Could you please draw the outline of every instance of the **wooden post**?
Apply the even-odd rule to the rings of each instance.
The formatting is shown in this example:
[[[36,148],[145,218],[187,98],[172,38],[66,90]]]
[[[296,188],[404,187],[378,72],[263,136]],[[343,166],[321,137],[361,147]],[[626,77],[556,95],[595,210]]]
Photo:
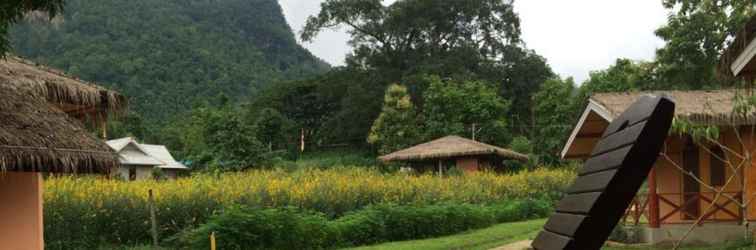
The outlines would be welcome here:
[[[659,201],[657,193],[657,189],[656,176],[655,165],[651,170],[648,176],[648,198],[649,219],[648,217],[649,223],[649,228],[660,228],[659,213]]]
[[[474,122],[472,125],[472,140],[475,141],[476,139],[476,125]]]
[[[210,236],[210,249],[212,250],[216,250],[216,241],[215,232],[212,232]]]
[[[107,121],[103,121],[101,125],[102,127],[101,126],[102,132],[102,138],[105,140],[107,140],[108,136],[107,138]]]
[[[301,129],[300,138],[300,152],[304,152],[305,148],[305,132],[304,128]]]
[[[153,194],[153,190],[149,188],[148,194],[149,192],[149,200],[148,198],[150,214],[151,228],[151,233],[153,241],[153,245],[157,247],[158,245],[158,236],[157,225],[155,208],[155,204]]]
[[[442,161],[440,158],[438,161],[438,166],[439,176],[443,176],[443,170]]]

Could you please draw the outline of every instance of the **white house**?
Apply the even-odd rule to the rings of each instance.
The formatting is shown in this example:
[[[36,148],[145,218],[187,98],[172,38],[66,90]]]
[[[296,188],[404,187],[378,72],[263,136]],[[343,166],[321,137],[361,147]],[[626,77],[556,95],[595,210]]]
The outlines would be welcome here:
[[[121,166],[116,173],[127,180],[140,180],[153,178],[153,172],[155,168],[161,169],[167,179],[176,179],[178,171],[186,171],[188,168],[175,160],[165,146],[161,145],[140,144],[131,137],[117,139],[106,142],[112,149],[118,153]]]

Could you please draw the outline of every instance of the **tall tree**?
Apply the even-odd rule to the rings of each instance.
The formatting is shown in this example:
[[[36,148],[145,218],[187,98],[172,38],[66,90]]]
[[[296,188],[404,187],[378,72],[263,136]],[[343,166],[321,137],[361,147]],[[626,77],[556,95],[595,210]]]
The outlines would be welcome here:
[[[306,149],[310,145],[315,145],[320,143],[314,140],[323,127],[323,124],[333,115],[339,104],[339,100],[344,90],[328,84],[323,84],[323,79],[327,79],[328,75],[307,80],[294,81],[286,82],[272,86],[253,98],[251,105],[249,105],[250,113],[257,113],[259,109],[268,108],[272,108],[277,110],[287,119],[293,122],[296,128],[297,136]]]
[[[470,0],[466,1],[401,0],[385,7],[380,0],[328,0],[323,3],[319,15],[309,17],[300,37],[305,41],[311,41],[321,30],[342,25],[347,26],[352,37],[350,43],[355,47],[349,61],[351,65],[392,71],[399,75],[408,75],[425,68],[443,68],[449,60],[458,63],[455,72],[444,73],[462,73],[466,70],[474,70],[481,58],[495,58],[502,55],[507,46],[519,43],[520,30],[519,19],[513,10],[512,1]]]
[[[296,133],[296,128],[292,121],[289,120],[276,110],[271,108],[266,108],[253,115],[257,139],[264,143],[268,150],[269,151],[284,149],[286,149],[288,144]],[[246,120],[253,120],[251,117]]]
[[[381,0],[328,0],[323,3],[319,14],[310,17],[300,37],[305,41],[310,41],[322,31],[334,27],[346,27],[351,35],[352,52],[347,58],[347,67],[353,70],[362,70],[372,77],[367,80],[352,81],[353,85],[362,84],[358,93],[374,92],[375,87],[369,87],[364,83],[386,86],[391,83],[404,82],[418,109],[425,109],[424,93],[430,84],[424,78],[429,75],[436,75],[443,79],[452,79],[459,82],[472,81],[486,81],[493,87],[491,91],[515,104],[507,111],[513,122],[530,121],[530,97],[546,79],[553,77],[553,73],[543,57],[530,50],[525,49],[520,39],[520,22],[510,0],[498,1],[481,0],[459,1],[399,0],[388,6],[382,4]],[[365,102],[375,114],[359,113],[361,117],[376,117],[378,112],[373,102]],[[523,131],[528,128],[520,126],[512,126]],[[347,113],[339,111],[339,118]]]
[[[45,17],[51,18],[58,14],[63,9],[64,1],[62,0],[5,0],[0,3],[0,55],[4,56],[7,51],[9,51],[10,44],[8,38],[9,30],[12,24],[17,22],[30,12],[35,11],[41,11]]]
[[[582,106],[593,93],[602,92],[618,92],[636,90],[664,89],[664,86],[659,85],[653,74],[653,64],[646,62],[635,62],[628,59],[617,59],[615,63],[606,69],[602,70],[593,71],[589,73],[589,78],[581,85],[578,97]]]
[[[424,94],[423,116],[427,139],[433,139],[448,135],[458,135],[489,143],[500,145],[506,145],[509,141],[511,136],[506,125],[506,116],[510,103],[497,95],[494,87],[487,83],[479,81],[445,81],[436,76],[430,76],[430,85]]]
[[[558,151],[564,146],[565,140],[569,133],[579,113],[577,105],[582,104],[574,101],[575,85],[572,78],[563,79],[555,78],[546,81],[538,92],[533,97],[534,104],[533,109],[535,117],[533,140],[535,149],[542,161],[552,163],[558,161]]]
[[[492,67],[488,67],[485,73],[480,76],[493,83],[498,83],[498,90],[502,97],[512,102],[508,117],[511,117],[510,126],[517,132],[521,134],[529,134],[533,132],[527,129],[527,124],[532,123],[531,116],[531,108],[533,105],[531,96],[541,88],[541,84],[550,79],[556,76],[546,62],[546,59],[531,50],[511,46],[505,50],[504,56],[497,60]]]
[[[382,112],[372,125],[367,141],[376,147],[379,154],[386,154],[416,144],[420,139],[419,134],[417,114],[406,88],[401,85],[395,84],[390,86],[386,91]]]
[[[663,0],[664,6],[674,13],[668,17],[667,24],[656,30],[656,35],[665,41],[665,46],[657,51],[657,69],[659,77],[660,88],[671,89],[696,89],[716,87],[719,83],[715,75],[715,68],[722,51],[728,45],[728,41],[754,13],[754,3],[750,1],[724,0],[720,1],[700,0]]]

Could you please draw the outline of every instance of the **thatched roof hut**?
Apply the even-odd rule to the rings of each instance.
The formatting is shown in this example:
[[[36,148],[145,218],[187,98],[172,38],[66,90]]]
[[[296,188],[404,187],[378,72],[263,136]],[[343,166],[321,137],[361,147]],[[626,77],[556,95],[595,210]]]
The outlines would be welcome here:
[[[737,115],[733,115],[733,110],[737,97],[746,97],[750,96],[750,90],[732,89],[722,89],[720,90],[680,91],[660,91],[596,93],[588,100],[600,109],[608,113],[611,118],[616,117],[627,109],[634,102],[644,95],[665,95],[674,100],[676,105],[675,114],[676,118],[703,125],[734,125],[754,124],[756,121],[756,113],[750,113]]]
[[[447,159],[464,159],[492,157],[502,159],[510,159],[524,161],[528,161],[528,156],[507,149],[456,136],[448,136],[424,143],[379,157],[379,160],[386,162],[391,161],[399,161],[420,162],[425,161],[429,162]],[[458,161],[457,165],[463,165],[467,163],[462,161]],[[478,168],[479,163],[476,160],[474,169]]]
[[[14,83],[20,89],[25,89],[36,96],[45,98],[48,102],[53,104],[67,114],[77,117],[97,115],[104,115],[116,113],[124,109],[127,104],[126,98],[116,92],[108,90],[92,83],[86,82],[74,77],[69,76],[60,71],[14,56],[7,56],[4,60],[0,60],[0,82]]]
[[[0,125],[0,168],[5,171],[61,172],[72,173],[108,172],[118,165],[118,159],[114,152],[103,142],[83,128],[82,121],[87,118],[103,119],[108,113],[117,113],[126,106],[125,98],[119,94],[65,75],[57,71],[9,55],[6,59],[0,59]]]
[[[737,106],[735,102],[740,97],[749,98],[751,90],[731,89],[724,89],[720,90],[680,91],[619,92],[597,93],[591,96],[587,105],[566,143],[561,154],[562,158],[579,158],[584,157],[590,153],[595,143],[599,139],[610,122],[618,116],[643,95],[665,95],[674,100],[676,105],[675,110],[675,118],[699,125],[724,126],[737,125],[749,125],[756,124],[756,114],[752,111],[745,113],[736,113],[732,110]]]

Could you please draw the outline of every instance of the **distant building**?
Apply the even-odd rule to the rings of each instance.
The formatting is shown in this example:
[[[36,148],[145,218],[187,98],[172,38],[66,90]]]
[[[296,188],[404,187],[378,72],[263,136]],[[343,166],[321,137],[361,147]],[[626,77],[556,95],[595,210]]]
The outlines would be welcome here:
[[[410,167],[420,172],[433,171],[437,171],[442,174],[446,171],[453,167],[457,167],[466,172],[477,171],[481,169],[500,169],[504,168],[504,160],[510,160],[527,161],[529,156],[503,148],[456,136],[448,136],[438,139],[401,150],[379,157],[379,160],[386,162],[395,161],[399,161],[408,163]]]
[[[172,179],[176,179],[179,171],[186,171],[188,168],[175,160],[165,146],[161,145],[140,144],[130,137],[107,141],[107,143],[112,149],[118,153],[121,166],[115,173],[123,178],[127,180],[141,180],[153,178],[153,173],[156,168],[162,170],[165,178]]]

